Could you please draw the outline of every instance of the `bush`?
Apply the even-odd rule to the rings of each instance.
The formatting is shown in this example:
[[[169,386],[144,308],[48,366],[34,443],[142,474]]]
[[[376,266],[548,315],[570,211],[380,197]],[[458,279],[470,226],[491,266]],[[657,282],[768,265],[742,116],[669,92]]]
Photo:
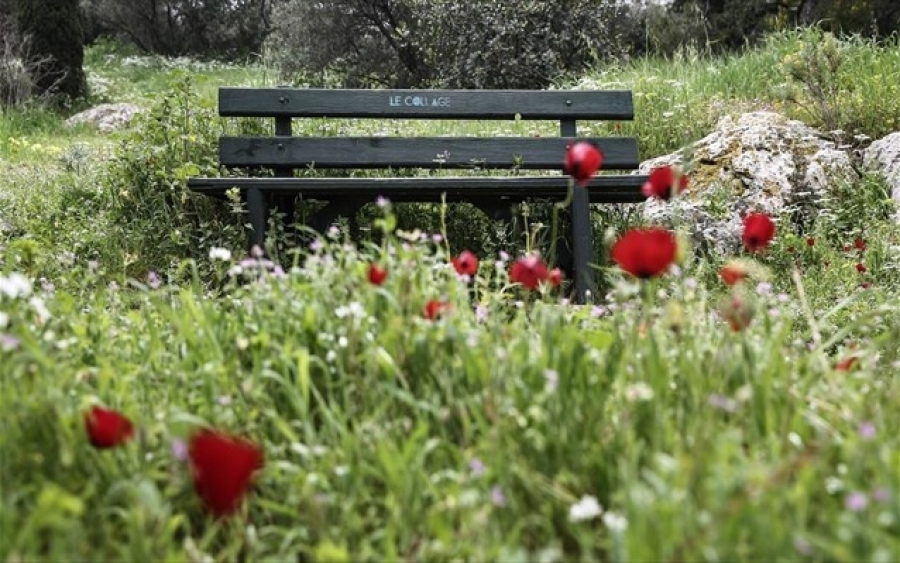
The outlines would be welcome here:
[[[530,0],[507,5],[486,0],[405,0],[393,3],[340,0],[312,3],[302,0],[294,0],[277,7],[274,19],[280,23],[274,30],[269,44],[285,75],[294,78],[309,72],[325,75],[335,71],[347,86],[427,86],[461,88],[542,88],[549,85],[562,74],[580,72],[597,59],[616,57],[630,52],[639,34],[635,14],[631,9],[588,0],[549,2]]]
[[[190,78],[185,78],[173,91],[163,97],[151,111],[136,117],[132,131],[118,147],[108,170],[106,185],[112,199],[112,222],[121,230],[120,237],[128,247],[127,275],[140,278],[149,270],[157,270],[178,264],[185,258],[201,259],[211,246],[240,247],[246,243],[241,222],[228,204],[191,193],[186,186],[187,178],[195,176],[219,176],[216,152],[218,137],[227,131],[225,123],[219,119],[213,107],[202,104],[195,92]]]
[[[116,0],[82,0],[82,7],[91,40],[103,34],[111,35],[131,43],[147,53],[170,55],[191,55],[232,59],[240,59],[259,53],[262,43],[270,29],[270,12],[273,1],[261,0],[204,0],[142,0],[123,2]]]

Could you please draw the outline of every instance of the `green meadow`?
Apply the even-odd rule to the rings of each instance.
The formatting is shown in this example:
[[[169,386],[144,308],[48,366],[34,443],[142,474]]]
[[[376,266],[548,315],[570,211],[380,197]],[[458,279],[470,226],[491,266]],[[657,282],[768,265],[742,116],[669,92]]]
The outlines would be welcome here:
[[[772,245],[746,258],[758,265],[737,287],[725,286],[718,272],[727,259],[687,249],[665,276],[638,281],[615,267],[608,248],[640,219],[639,206],[597,208],[595,238],[601,294],[584,306],[568,301],[564,287],[529,291],[510,280],[510,267],[531,245],[521,239],[508,254],[499,252],[490,224],[456,208],[371,206],[370,238],[353,244],[342,230],[309,235],[310,248],[274,244],[265,258],[247,255],[241,202],[216,203],[188,193],[187,177],[219,173],[214,146],[218,135],[268,124],[219,119],[214,111],[218,86],[275,86],[278,74],[264,64],[228,65],[140,56],[103,43],[87,52],[86,67],[95,102],[132,102],[147,109],[127,130],[103,136],[87,126],[65,127],[64,118],[36,104],[0,113],[0,560],[5,561],[679,561],[897,561],[900,557],[900,236],[885,181],[866,174],[811,221],[779,216]],[[620,132],[637,137],[645,159],[668,153],[708,134],[722,116],[769,108],[823,129],[876,138],[900,129],[900,49],[857,38],[832,42],[815,31],[774,34],[760,48],[721,58],[687,51],[674,58],[613,64],[559,82],[558,87],[631,89],[637,117]],[[211,518],[195,491],[196,472],[182,450],[197,430],[209,426],[257,444],[265,459],[237,511],[225,518]],[[309,131],[512,134],[555,133],[552,123],[412,123],[309,120]],[[134,434],[117,447],[99,450],[89,441],[84,414],[95,404],[116,410],[133,421]],[[478,271],[468,279],[458,276],[450,261],[466,248],[478,254]],[[738,297],[751,316],[737,331],[726,322],[728,303]],[[841,63],[827,72],[814,63],[833,47]],[[374,262],[388,273],[382,285],[370,284],[367,271]],[[535,218],[525,230],[539,241],[551,226]],[[443,303],[441,316],[429,319],[423,308],[433,299]],[[613,124],[596,124],[584,134],[614,134]]]

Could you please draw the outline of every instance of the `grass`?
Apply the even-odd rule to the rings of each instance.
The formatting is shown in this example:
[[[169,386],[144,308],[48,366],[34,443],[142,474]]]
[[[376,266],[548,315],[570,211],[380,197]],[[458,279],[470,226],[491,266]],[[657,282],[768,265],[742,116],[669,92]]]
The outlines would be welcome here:
[[[109,100],[131,99],[153,108],[136,130],[104,138],[86,129],[66,131],[59,118],[35,107],[2,115],[0,130],[16,132],[0,148],[0,265],[0,558],[7,561],[56,560],[418,560],[589,561],[736,560],[888,561],[900,558],[900,389],[897,384],[900,241],[895,224],[885,220],[877,182],[861,181],[812,224],[795,228],[783,217],[773,246],[754,258],[763,267],[738,295],[756,311],[749,328],[735,332],[721,319],[721,302],[733,293],[718,280],[719,258],[693,254],[661,280],[638,284],[614,268],[602,269],[610,291],[591,306],[570,305],[554,289],[531,295],[509,284],[507,259],[482,252],[479,273],[470,284],[456,277],[448,261],[472,222],[424,216],[421,237],[387,228],[379,242],[352,246],[339,235],[323,237],[305,262],[281,253],[284,274],[241,256],[240,219],[224,220],[183,195],[182,175],[209,165],[211,142],[226,126],[211,116],[216,83],[267,84],[263,68],[206,68],[191,91],[168,60],[132,66],[102,46],[88,56],[90,74],[107,77]],[[811,36],[797,33],[773,37],[765,48],[720,60],[688,56],[676,61],[639,61],[579,79],[583,87],[632,87],[637,95],[637,121],[626,132],[637,135],[646,156],[665,153],[702,136],[726,112],[769,106],[801,118],[806,111],[767,90],[786,56],[798,53]],[[192,490],[190,470],[172,448],[204,424],[245,436],[264,448],[266,463],[240,512],[229,519],[210,520]],[[96,451],[86,439],[82,413],[93,403],[115,408],[134,420],[138,435],[119,449]],[[862,93],[897,83],[893,51],[862,42],[842,43]],[[875,116],[900,110],[885,102],[841,113],[862,132],[876,137]],[[446,300],[451,308],[438,320],[424,319],[423,306],[430,299]],[[384,287],[366,282],[367,266],[374,261],[389,271]],[[224,261],[208,257],[211,246],[230,246],[236,258]],[[16,289],[14,271],[32,281],[30,293]],[[378,123],[348,122],[347,128],[385,127]],[[394,221],[377,209],[382,229]],[[504,124],[474,124],[492,132]],[[594,498],[603,512],[586,510]]]

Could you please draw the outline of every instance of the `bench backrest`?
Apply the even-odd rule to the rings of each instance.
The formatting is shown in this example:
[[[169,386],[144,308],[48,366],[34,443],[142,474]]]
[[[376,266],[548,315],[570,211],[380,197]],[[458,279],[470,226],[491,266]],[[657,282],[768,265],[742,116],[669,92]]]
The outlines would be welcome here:
[[[231,167],[272,167],[284,174],[295,168],[370,168],[411,167],[431,169],[446,168],[508,168],[561,170],[566,147],[577,134],[577,120],[632,120],[634,112],[631,91],[426,90],[370,90],[221,88],[219,92],[219,112],[221,116],[275,118],[275,137],[221,137],[219,148],[220,164]],[[354,137],[293,137],[291,123],[292,118],[331,118],[473,119],[482,120],[559,120],[560,137],[394,137],[376,136]],[[639,167],[637,140],[627,137],[590,137],[585,139],[595,143],[604,153],[603,169],[630,170]]]

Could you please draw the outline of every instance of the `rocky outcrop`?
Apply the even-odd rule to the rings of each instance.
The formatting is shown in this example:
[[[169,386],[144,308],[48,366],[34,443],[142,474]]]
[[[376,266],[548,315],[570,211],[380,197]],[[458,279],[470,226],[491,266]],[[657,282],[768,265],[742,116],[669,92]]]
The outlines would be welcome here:
[[[127,126],[136,114],[144,110],[138,106],[133,104],[123,103],[116,103],[114,104],[102,104],[72,116],[66,120],[66,125],[71,126],[87,123],[96,126],[101,133],[107,133],[121,129]]]
[[[863,161],[866,168],[882,175],[887,182],[893,199],[900,210],[900,132],[895,132],[873,142],[863,153]],[[896,219],[900,222],[900,212],[899,210]]]
[[[752,210],[764,212],[776,217],[788,210],[814,215],[823,205],[831,190],[840,183],[859,179],[848,154],[819,132],[802,123],[769,111],[758,111],[742,115],[736,119],[726,117],[719,122],[714,132],[679,152],[642,162],[639,173],[647,173],[655,167],[669,164],[682,167],[690,173],[691,186],[688,192],[674,201],[664,202],[650,199],[644,207],[645,218],[656,223],[690,225],[695,242],[710,251],[727,256],[739,247],[743,215]]]

